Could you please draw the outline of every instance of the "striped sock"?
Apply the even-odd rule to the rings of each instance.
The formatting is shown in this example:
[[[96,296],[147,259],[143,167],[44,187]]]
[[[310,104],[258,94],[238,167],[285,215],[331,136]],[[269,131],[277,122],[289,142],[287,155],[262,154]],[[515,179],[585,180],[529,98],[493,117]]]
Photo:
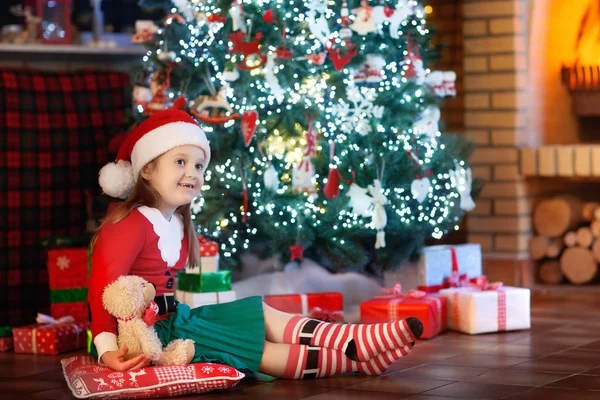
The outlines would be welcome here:
[[[284,331],[283,343],[300,344],[327,348],[343,351],[351,360],[364,362],[379,354],[413,344],[422,333],[422,323],[416,318],[409,318],[391,323],[369,324],[342,324],[328,323],[299,316],[293,316],[287,324]]]
[[[329,376],[347,372],[361,372],[368,375],[380,375],[385,372],[390,365],[396,360],[411,352],[412,346],[407,346],[380,354],[365,362],[358,362],[350,359],[341,351],[319,347],[315,347],[291,344],[286,365],[285,370],[281,377],[287,379],[311,379]]]

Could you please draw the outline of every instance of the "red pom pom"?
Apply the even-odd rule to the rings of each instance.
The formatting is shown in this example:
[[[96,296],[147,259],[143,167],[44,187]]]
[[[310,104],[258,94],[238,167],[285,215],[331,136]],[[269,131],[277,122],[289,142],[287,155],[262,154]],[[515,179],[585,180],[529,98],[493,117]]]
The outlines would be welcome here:
[[[186,96],[179,96],[173,103],[172,108],[176,109],[183,110],[187,107],[187,99],[184,97]]]
[[[266,13],[263,14],[263,18],[266,23],[271,24],[274,22],[274,15],[272,10],[270,9],[264,12]]]

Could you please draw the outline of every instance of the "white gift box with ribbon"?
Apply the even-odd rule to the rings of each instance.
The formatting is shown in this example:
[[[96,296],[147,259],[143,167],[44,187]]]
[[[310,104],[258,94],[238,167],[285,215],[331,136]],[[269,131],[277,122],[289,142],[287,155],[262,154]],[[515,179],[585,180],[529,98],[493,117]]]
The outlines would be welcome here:
[[[519,330],[531,328],[530,315],[530,289],[497,285],[488,285],[486,280],[486,286],[483,290],[473,286],[443,289],[438,293],[448,298],[448,325],[449,329],[471,334]]]

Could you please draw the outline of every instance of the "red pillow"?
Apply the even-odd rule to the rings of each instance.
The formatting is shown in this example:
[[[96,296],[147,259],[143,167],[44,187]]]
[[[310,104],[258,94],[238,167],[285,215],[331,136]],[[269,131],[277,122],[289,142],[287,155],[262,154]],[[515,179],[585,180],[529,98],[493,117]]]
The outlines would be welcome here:
[[[112,399],[128,399],[169,397],[208,392],[219,389],[227,389],[236,385],[245,375],[237,370],[226,365],[209,363],[200,363],[183,366],[149,367],[134,371],[117,372],[100,365],[91,356],[76,356],[61,360],[64,375],[68,385],[74,396],[78,398],[95,398],[108,396]]]

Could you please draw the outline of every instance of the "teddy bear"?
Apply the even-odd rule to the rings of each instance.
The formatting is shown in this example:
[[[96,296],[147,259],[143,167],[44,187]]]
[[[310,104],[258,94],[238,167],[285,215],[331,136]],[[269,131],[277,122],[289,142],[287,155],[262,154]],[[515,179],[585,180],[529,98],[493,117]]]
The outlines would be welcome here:
[[[169,343],[164,349],[153,326],[154,320],[159,310],[153,300],[156,294],[154,286],[141,277],[133,275],[128,275],[120,277],[105,288],[102,298],[104,308],[113,316],[117,318],[118,328],[117,342],[119,347],[127,346],[128,351],[125,359],[130,359],[144,353],[154,365],[185,365],[190,363],[194,355],[194,341],[189,339],[177,339]]]

